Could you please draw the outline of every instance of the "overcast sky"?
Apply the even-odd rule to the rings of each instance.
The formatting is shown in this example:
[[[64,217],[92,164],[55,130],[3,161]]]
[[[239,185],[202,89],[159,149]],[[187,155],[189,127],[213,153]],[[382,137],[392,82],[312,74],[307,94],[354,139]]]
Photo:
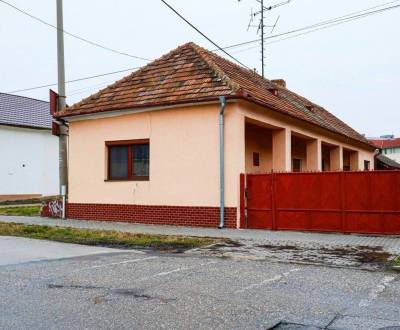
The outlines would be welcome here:
[[[288,87],[324,107],[362,133],[371,136],[393,133],[400,136],[400,45],[399,41],[400,21],[400,8],[306,35],[266,45],[266,76],[271,79],[282,78],[286,80]],[[153,59],[186,42],[193,41],[209,50],[216,48],[177,17],[160,0],[85,0],[64,0],[64,29],[70,32],[115,49],[135,55]],[[0,41],[1,45],[0,92],[6,92],[57,82],[56,47],[56,31],[0,3]],[[172,5],[218,44],[225,46],[257,38],[256,30],[247,31],[251,8],[258,9],[257,0],[168,0]],[[268,13],[266,24],[272,24],[280,14],[280,20],[273,34],[283,32],[386,3],[391,0],[294,0],[289,4]],[[142,66],[145,62],[97,48],[70,37],[65,36],[66,80]],[[125,75],[123,73],[67,84],[67,102],[71,104],[93,93]],[[6,0],[14,5],[55,25],[56,21],[55,0]],[[251,68],[260,68],[260,51],[256,43],[230,50],[230,53]],[[48,100],[48,87],[18,94]]]

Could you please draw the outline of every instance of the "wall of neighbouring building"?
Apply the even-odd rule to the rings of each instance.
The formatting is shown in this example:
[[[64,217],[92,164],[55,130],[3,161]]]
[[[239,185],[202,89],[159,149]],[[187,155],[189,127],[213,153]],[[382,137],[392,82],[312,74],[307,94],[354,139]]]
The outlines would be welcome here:
[[[383,154],[387,157],[399,163],[400,163],[400,147],[394,147],[396,148],[383,149]]]
[[[0,126],[0,149],[1,153],[0,170],[0,199],[18,198],[19,195],[26,195],[20,197],[29,197],[29,195],[42,195],[44,196],[57,195],[59,187],[58,154],[58,138],[52,135],[50,130],[45,130],[31,129],[7,126]]]

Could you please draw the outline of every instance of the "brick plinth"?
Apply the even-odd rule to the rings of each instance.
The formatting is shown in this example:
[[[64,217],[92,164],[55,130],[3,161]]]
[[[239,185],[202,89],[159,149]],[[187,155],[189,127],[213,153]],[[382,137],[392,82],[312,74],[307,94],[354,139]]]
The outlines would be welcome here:
[[[159,206],[139,205],[117,204],[98,204],[68,203],[67,208],[67,217],[72,219],[87,220],[100,220],[126,222],[133,222],[147,224],[168,225],[187,226],[210,227],[216,227],[219,223],[219,207],[200,207],[178,206]],[[228,228],[236,228],[236,208],[229,207],[225,209],[225,226]]]

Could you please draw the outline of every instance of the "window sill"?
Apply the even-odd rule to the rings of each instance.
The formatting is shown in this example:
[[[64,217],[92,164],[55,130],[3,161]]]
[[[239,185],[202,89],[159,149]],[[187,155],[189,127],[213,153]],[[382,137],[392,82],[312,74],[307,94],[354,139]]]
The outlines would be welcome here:
[[[105,179],[104,182],[121,182],[138,181],[149,181],[149,177],[132,177],[134,178],[122,179]]]

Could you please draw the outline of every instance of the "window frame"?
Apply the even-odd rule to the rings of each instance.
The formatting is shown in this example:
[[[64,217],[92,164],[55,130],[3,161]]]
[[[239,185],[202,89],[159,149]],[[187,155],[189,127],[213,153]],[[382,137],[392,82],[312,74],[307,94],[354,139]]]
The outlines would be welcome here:
[[[110,141],[106,141],[105,144],[107,152],[107,177],[105,181],[117,182],[120,181],[150,181],[150,139],[136,139],[134,140],[126,140]],[[125,178],[111,178],[111,155],[110,148],[113,147],[124,147],[122,146],[128,147],[128,176]],[[131,173],[133,173],[133,149],[135,145],[145,145],[147,144],[149,148],[149,176],[135,176]]]
[[[364,160],[364,171],[370,171],[371,169],[371,162],[368,160]]]
[[[260,167],[260,153],[258,152],[253,152],[253,167]]]
[[[295,173],[301,173],[303,170],[303,163],[301,158],[292,158],[292,172]],[[294,165],[295,165],[295,162],[298,162],[299,166],[299,167],[297,170]]]

